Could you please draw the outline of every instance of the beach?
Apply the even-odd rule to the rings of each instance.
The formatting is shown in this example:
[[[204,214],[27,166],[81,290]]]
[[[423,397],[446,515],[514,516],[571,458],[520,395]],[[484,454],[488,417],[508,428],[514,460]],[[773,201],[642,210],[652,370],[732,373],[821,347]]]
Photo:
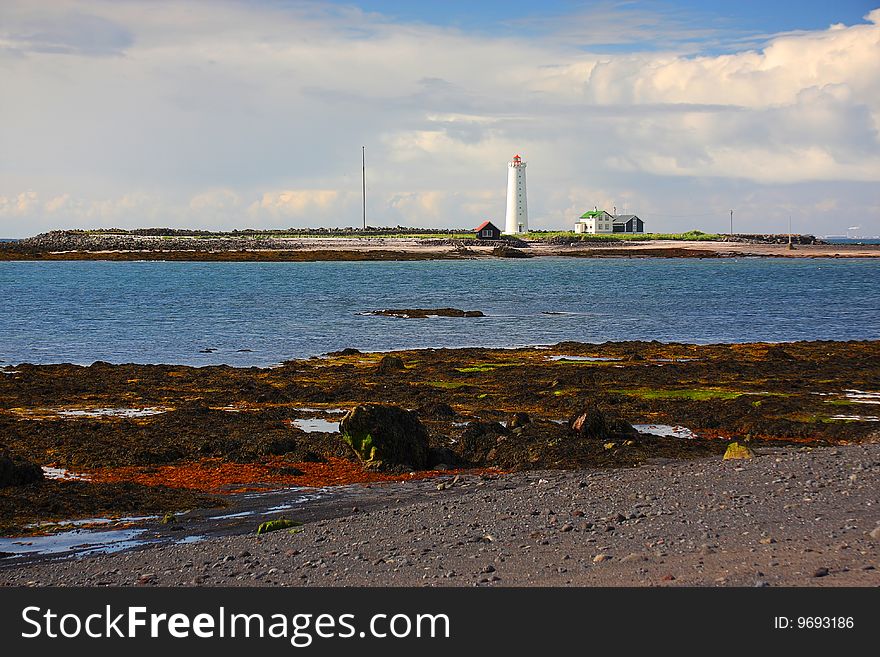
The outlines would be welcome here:
[[[488,559],[508,562],[505,585],[556,584],[746,583],[760,578],[752,551],[776,555],[775,584],[873,584],[876,564],[876,498],[880,341],[697,345],[631,342],[598,345],[568,342],[544,348],[411,350],[392,353],[365,353],[352,349],[265,369],[95,363],[91,366],[19,364],[0,377],[0,426],[8,452],[55,472],[50,479],[0,489],[4,536],[68,536],[72,526],[82,559],[57,561],[78,551],[41,554],[28,548],[28,538],[6,538],[0,578],[7,583],[270,583],[423,584],[424,562],[411,557],[433,536],[430,546],[431,584],[487,583],[439,576]],[[422,465],[391,461],[376,470],[340,434],[340,420],[370,404],[396,408],[424,428],[428,457]],[[128,531],[132,550],[119,552],[100,541],[87,550],[88,531]],[[198,580],[195,554],[215,555],[232,578]],[[271,538],[255,537],[259,524],[281,517],[304,525]],[[748,445],[755,458],[729,461],[721,459],[732,440]],[[328,561],[327,544],[365,540],[374,547],[360,551],[337,550]],[[324,559],[327,580],[290,565]],[[246,551],[267,567],[241,570],[231,560]],[[825,566],[840,575],[832,581],[809,573]],[[641,517],[636,504],[646,503],[658,513]],[[609,560],[611,568],[576,568]],[[285,576],[254,578],[272,568]]]
[[[0,584],[18,586],[749,586],[877,586],[880,582],[880,444],[845,447],[758,450],[758,457],[745,462],[723,462],[717,459],[652,464],[620,470],[542,471],[500,476],[464,476],[440,491],[436,481],[377,485],[346,497],[337,505],[315,503],[309,513],[312,520],[294,531],[207,538],[195,543],[174,544],[65,561],[44,561],[21,567],[0,564]]]

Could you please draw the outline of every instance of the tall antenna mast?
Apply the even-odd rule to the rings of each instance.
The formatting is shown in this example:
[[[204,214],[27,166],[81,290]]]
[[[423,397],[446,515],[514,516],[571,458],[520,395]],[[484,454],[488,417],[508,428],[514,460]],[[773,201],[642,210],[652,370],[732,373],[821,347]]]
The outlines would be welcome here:
[[[730,211],[730,235],[733,236],[733,214],[734,212],[732,208]]]
[[[362,146],[362,187],[363,209],[363,229],[366,230],[366,198],[365,175],[365,146]]]

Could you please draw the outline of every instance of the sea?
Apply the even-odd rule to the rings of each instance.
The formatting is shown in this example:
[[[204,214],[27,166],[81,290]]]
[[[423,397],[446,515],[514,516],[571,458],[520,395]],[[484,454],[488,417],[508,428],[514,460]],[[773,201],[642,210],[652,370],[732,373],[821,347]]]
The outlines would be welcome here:
[[[859,237],[855,238],[835,237],[823,237],[822,240],[830,244],[863,245],[876,245],[880,244],[880,237]]]
[[[701,343],[810,340],[880,340],[880,259],[795,259],[791,258],[681,259],[615,259],[537,258],[446,261],[269,263],[247,262],[110,262],[92,261],[0,262],[0,367],[8,369],[18,363],[159,363],[197,365],[271,366],[290,359],[312,357],[348,347],[365,351],[472,346],[503,348],[573,341],[595,343],[626,340]],[[486,317],[411,319],[371,315],[372,310],[441,307],[483,311]]]

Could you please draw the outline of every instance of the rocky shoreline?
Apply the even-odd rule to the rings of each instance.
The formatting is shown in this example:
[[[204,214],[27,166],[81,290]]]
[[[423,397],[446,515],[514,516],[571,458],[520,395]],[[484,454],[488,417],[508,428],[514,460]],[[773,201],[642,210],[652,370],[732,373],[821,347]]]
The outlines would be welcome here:
[[[290,486],[305,487],[435,478],[476,469],[509,472],[549,469],[633,468],[658,459],[720,458],[731,440],[755,448],[869,444],[880,435],[875,403],[880,401],[880,342],[804,342],[781,344],[688,345],[641,342],[590,344],[567,342],[550,347],[511,349],[434,349],[364,354],[352,348],[267,369],[95,363],[90,366],[21,364],[0,369],[0,453],[8,453],[9,477],[0,482],[0,531],[8,536],[27,533],[31,523],[110,515],[161,514],[197,506],[225,505],[234,491]],[[423,436],[414,456],[386,456],[378,428],[346,432],[339,422],[367,403],[390,408],[378,415],[377,426],[413,426],[402,433]],[[37,467],[61,474],[62,479],[22,479]]]
[[[480,258],[583,257],[590,258],[621,257],[705,258],[728,257],[880,257],[880,245],[828,245],[812,236],[794,235],[790,249],[787,235],[737,235],[702,241],[695,240],[653,239],[614,240],[568,235],[519,239],[508,236],[499,242],[466,238],[458,231],[403,231],[393,236],[377,231],[287,231],[214,233],[199,231],[151,229],[126,233],[111,231],[53,231],[18,241],[0,243],[0,261],[29,260],[100,260],[123,261],[140,260],[297,262],[371,260],[423,260]]]
[[[761,448],[753,460],[724,462],[719,458],[653,463],[622,470],[536,471],[510,475],[451,477],[442,481],[380,484],[357,491],[315,513],[316,504],[291,515],[307,522],[298,528],[257,536],[254,527],[245,535],[212,537],[192,543],[158,545],[112,554],[20,565],[0,560],[0,586],[732,586],[880,586],[880,444],[822,448]]]

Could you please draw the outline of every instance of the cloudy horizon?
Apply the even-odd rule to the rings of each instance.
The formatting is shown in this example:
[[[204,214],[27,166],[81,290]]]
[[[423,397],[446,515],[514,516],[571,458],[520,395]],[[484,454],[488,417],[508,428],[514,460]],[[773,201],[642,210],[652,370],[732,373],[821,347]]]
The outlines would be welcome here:
[[[787,232],[789,216],[797,233],[880,235],[880,7],[844,1],[833,17],[818,13],[807,27],[787,18],[726,17],[696,10],[690,2],[552,2],[537,16],[516,2],[503,22],[487,18],[491,2],[468,15],[383,2],[196,2],[9,0],[0,9],[0,237],[21,237],[52,229],[161,226],[211,229],[358,226],[361,220],[361,146],[366,146],[368,217],[370,225],[472,228],[486,219],[503,222],[508,160],[517,152],[527,161],[530,223],[532,229],[570,229],[576,216],[595,206],[640,214],[650,232],[727,231],[732,208],[737,232]]]

